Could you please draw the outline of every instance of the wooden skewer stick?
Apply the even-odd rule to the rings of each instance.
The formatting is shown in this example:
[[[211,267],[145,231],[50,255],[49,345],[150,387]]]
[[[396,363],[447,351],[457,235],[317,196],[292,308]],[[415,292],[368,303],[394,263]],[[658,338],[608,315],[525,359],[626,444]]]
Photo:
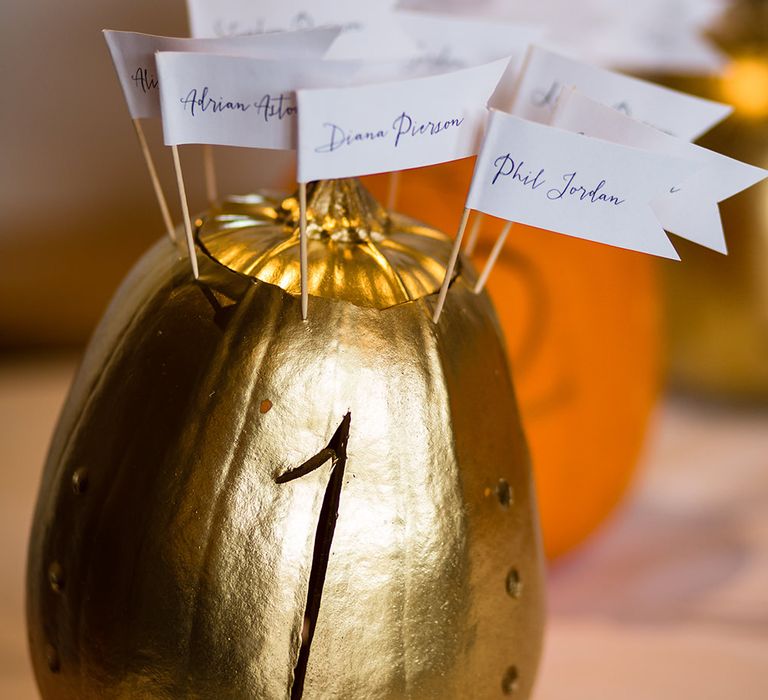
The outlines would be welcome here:
[[[191,266],[194,278],[198,280],[199,276],[198,264],[196,256],[188,205],[185,187],[182,172],[178,149],[177,145],[173,145],[172,148],[173,159],[184,222],[184,226],[187,246]]]
[[[308,283],[307,276],[308,272],[307,255],[307,220],[306,183],[299,183],[300,228],[300,265],[301,287],[301,305],[302,319],[306,321],[308,316]]]
[[[459,253],[463,236],[465,231],[469,215],[471,210],[465,207],[446,271],[445,276],[439,294],[433,317],[433,323],[438,323],[444,305],[451,279],[455,268]]]
[[[150,178],[166,229],[167,234],[173,242],[176,242],[176,236],[172,220],[166,198],[163,191],[151,153],[149,149],[144,131],[139,118],[134,118],[132,121],[149,174]]]
[[[203,144],[203,159],[205,183],[208,201],[211,206],[218,200],[218,192],[216,175],[213,149],[210,144]]]
[[[400,177],[399,171],[394,171],[389,174],[387,205],[387,211],[394,211],[397,201],[399,191]]]
[[[483,214],[477,211],[474,220],[468,236],[465,252],[468,255],[472,255],[476,247],[478,241],[480,229],[483,221]]]
[[[508,222],[504,227],[500,235],[493,246],[491,253],[481,274],[476,283],[474,289],[474,293],[479,294],[485,285],[504,245],[512,226],[512,222]]]

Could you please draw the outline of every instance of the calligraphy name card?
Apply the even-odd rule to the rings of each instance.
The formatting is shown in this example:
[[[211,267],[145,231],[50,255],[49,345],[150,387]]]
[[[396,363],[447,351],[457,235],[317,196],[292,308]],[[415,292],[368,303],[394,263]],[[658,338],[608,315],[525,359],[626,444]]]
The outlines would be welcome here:
[[[379,59],[403,59],[415,57],[418,51],[414,41],[404,32],[396,21],[394,12],[395,0],[378,0],[374,4],[357,0],[335,0],[325,3],[311,2],[305,0],[231,0],[187,0],[192,36],[200,37],[237,36],[338,25],[342,28],[342,34],[334,44],[329,55],[333,60],[357,60],[375,56]]]
[[[693,140],[714,126],[733,110],[730,106],[700,98],[570,59],[534,45],[527,56],[522,73],[513,91],[507,90],[504,95],[513,94],[511,101],[495,100],[491,105],[522,118],[549,125],[557,99],[564,88],[572,87],[593,99],[668,133],[687,140]]]
[[[486,105],[508,65],[508,58],[483,65],[423,78],[340,89],[300,90],[297,95],[299,110],[298,174],[301,182],[327,178],[339,178],[418,167],[466,157],[477,153],[487,114]]]
[[[697,172],[683,183],[677,183],[651,204],[665,230],[722,253],[726,253],[726,243],[717,203],[755,184],[766,177],[766,171],[669,135],[597,102],[574,90],[570,90],[561,96],[553,117],[552,126],[652,152],[683,158],[698,166]]]
[[[304,88],[332,88],[336,86],[365,84],[373,95],[379,89],[378,83],[398,78],[407,72],[407,62],[381,62],[298,60],[272,60],[197,53],[161,52],[156,55],[166,144],[198,143],[276,149],[296,149],[296,120],[298,109],[295,91]],[[343,146],[364,139],[366,129],[350,130],[348,116],[356,114],[353,106],[334,130],[327,130],[328,150],[334,152]],[[451,117],[429,126],[427,122],[418,122],[404,108],[399,114],[397,142],[408,134],[424,133],[431,128],[435,133],[454,127]],[[474,95],[481,91],[478,113],[485,104],[492,80],[498,81],[498,67],[484,70],[480,66],[471,75],[485,75],[484,87],[474,87]],[[380,118],[369,138],[374,138],[383,128]]]
[[[156,52],[190,52],[245,56],[279,59],[322,58],[341,32],[337,26],[315,30],[277,33],[257,36],[216,39],[196,39],[165,37],[138,33],[107,30],[103,31],[132,118],[144,118],[159,117],[161,113],[158,74],[155,59]]]
[[[589,240],[676,259],[677,255],[650,207],[651,202],[694,173],[697,167],[684,159],[641,151],[528,121],[494,110],[491,114],[488,132],[475,171],[466,207],[505,219]]]

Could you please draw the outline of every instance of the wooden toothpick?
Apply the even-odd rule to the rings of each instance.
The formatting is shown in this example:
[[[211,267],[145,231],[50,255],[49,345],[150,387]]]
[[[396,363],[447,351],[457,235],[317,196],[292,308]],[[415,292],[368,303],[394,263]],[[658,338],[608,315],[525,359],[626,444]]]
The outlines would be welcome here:
[[[306,321],[308,316],[308,284],[307,275],[308,271],[307,258],[307,222],[306,183],[299,183],[300,231],[300,265],[301,287],[301,305],[302,319]]]
[[[176,236],[172,220],[166,198],[163,191],[151,153],[149,149],[144,131],[139,118],[132,119],[137,138],[146,164],[157,201],[160,208],[167,235],[174,242],[176,242]]]
[[[448,290],[458,257],[462,240],[471,209],[465,207],[446,271],[445,276],[439,294],[433,317],[433,323],[438,323],[444,305]]]
[[[210,144],[203,144],[203,159],[205,183],[208,201],[210,206],[214,205],[218,199],[218,192],[213,149]]]
[[[389,174],[388,188],[387,205],[387,211],[394,211],[397,203],[397,199],[399,191],[400,177],[399,171],[394,171]]]
[[[476,247],[478,241],[480,229],[483,221],[483,214],[477,211],[474,220],[468,236],[465,252],[468,255],[472,255]]]
[[[178,149],[177,145],[172,145],[172,151],[173,159],[184,222],[184,226],[187,246],[191,266],[194,278],[198,280],[199,276],[198,264],[196,256],[191,224],[185,187],[181,167]]]
[[[482,291],[497,260],[512,226],[512,222],[508,222],[504,227],[494,245],[484,268],[474,287],[474,291],[477,295]]]

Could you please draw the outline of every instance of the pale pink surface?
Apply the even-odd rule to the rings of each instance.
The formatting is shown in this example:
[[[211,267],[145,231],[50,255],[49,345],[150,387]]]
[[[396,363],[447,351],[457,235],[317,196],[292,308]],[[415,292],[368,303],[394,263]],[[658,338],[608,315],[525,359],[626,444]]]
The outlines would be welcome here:
[[[768,697],[768,413],[753,415],[707,410],[690,404],[669,402],[659,413],[644,472],[629,503],[588,546],[555,565],[550,572],[550,618],[545,657],[535,700],[761,700]],[[0,698],[18,700],[37,697],[27,655],[23,608],[23,582],[29,524],[47,444],[74,369],[72,359],[0,364],[0,607]]]

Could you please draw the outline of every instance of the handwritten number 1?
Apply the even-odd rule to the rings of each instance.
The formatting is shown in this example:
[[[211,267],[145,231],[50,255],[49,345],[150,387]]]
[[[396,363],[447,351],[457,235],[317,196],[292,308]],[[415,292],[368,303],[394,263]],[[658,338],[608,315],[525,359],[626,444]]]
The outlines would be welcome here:
[[[304,628],[302,634],[302,643],[294,673],[294,678],[291,690],[291,700],[298,700],[302,697],[312,639],[315,631],[338,513],[347,459],[347,446],[352,414],[348,412],[343,419],[326,447],[299,466],[276,477],[276,483],[284,484],[307,475],[322,466],[330,459],[332,463],[331,472],[325,493],[317,525],[304,619]]]

